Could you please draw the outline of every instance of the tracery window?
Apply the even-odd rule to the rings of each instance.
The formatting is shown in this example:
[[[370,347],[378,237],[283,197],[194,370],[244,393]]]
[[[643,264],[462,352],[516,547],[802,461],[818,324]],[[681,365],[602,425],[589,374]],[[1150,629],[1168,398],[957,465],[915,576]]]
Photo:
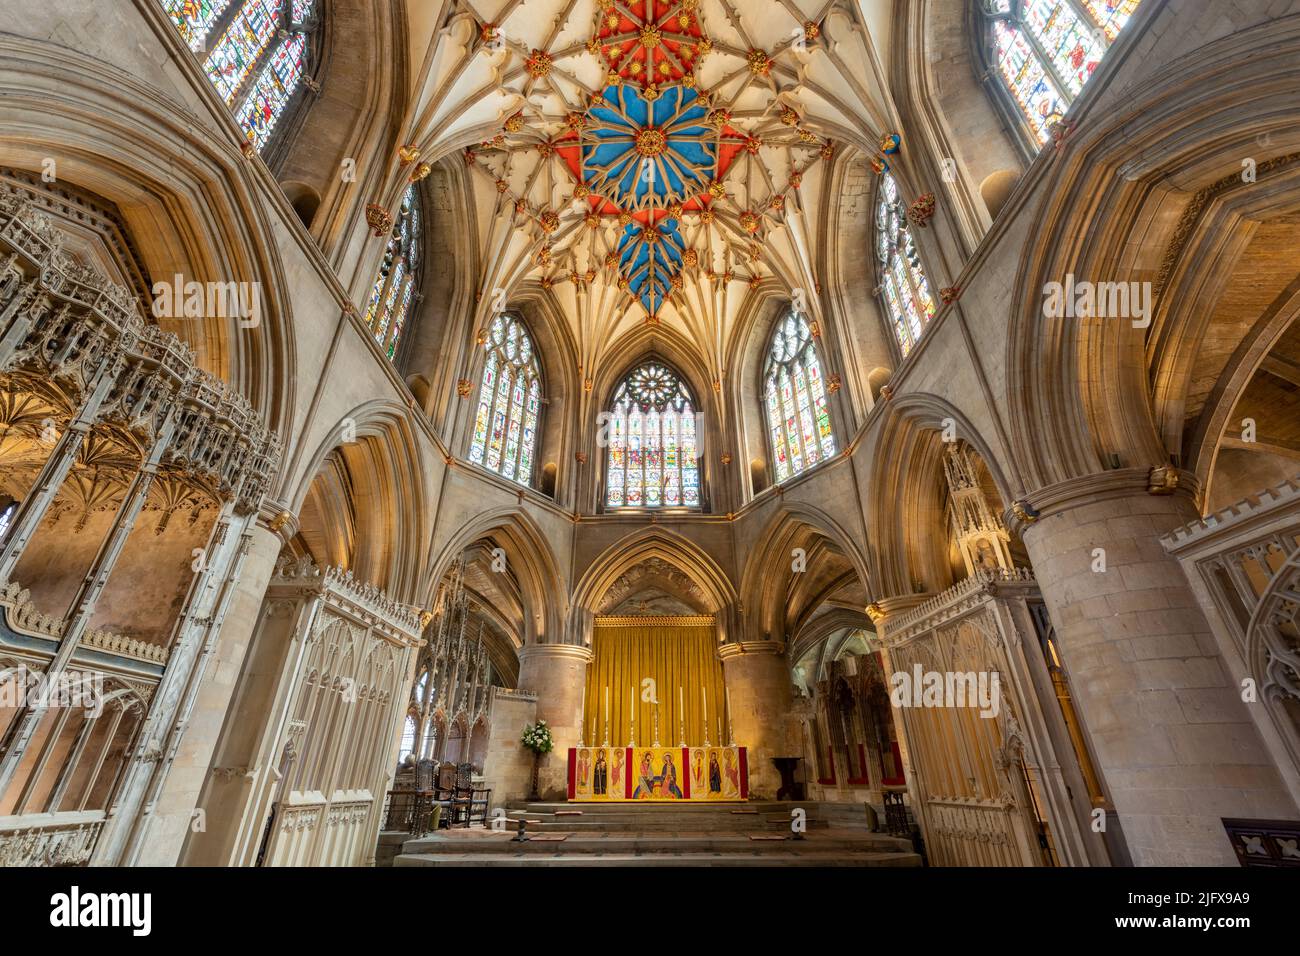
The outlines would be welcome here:
[[[399,752],[399,762],[413,753],[416,745],[417,729],[417,721],[415,715],[409,713],[405,719]]]
[[[475,418],[470,455],[472,462],[526,486],[532,485],[541,395],[541,374],[533,342],[521,319],[511,314],[498,314],[492,322],[484,345],[487,352]]]
[[[837,451],[829,413],[826,386],[813,334],[806,317],[792,310],[776,326],[764,371],[766,412],[776,482],[780,482],[832,457]]]
[[[606,470],[606,506],[612,508],[701,507],[699,457],[702,446],[694,400],[682,379],[663,362],[652,360],[638,366],[626,376],[615,391],[611,409],[602,415],[607,443]]]
[[[203,70],[232,111],[249,140],[259,150],[263,149],[303,82],[310,58],[309,35],[317,25],[316,0],[159,0],[188,47],[197,54],[204,54]]]
[[[893,329],[903,355],[907,355],[919,339],[926,325],[933,316],[936,308],[912,233],[908,226],[905,205],[896,182],[890,173],[882,172],[878,191],[876,217],[876,249],[879,273],[879,285]]]
[[[386,250],[385,256],[368,302],[364,318],[382,349],[390,359],[394,358],[419,285],[422,262],[421,243],[423,227],[418,193],[413,183],[407,189]]]
[[[991,21],[988,40],[991,57],[1004,87],[1025,120],[1039,147],[1051,137],[1051,127],[1061,120],[1073,99],[1079,94],[1111,44],[1139,6],[1140,0],[984,0],[984,11]]]

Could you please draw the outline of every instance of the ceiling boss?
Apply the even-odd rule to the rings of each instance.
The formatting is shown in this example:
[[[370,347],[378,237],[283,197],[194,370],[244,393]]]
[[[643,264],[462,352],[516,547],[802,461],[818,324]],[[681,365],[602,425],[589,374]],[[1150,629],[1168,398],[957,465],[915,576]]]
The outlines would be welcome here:
[[[758,50],[733,33],[724,14],[722,42],[710,37],[704,21],[715,12],[702,0],[598,0],[591,32],[574,47],[572,32],[548,39],[546,46],[512,45],[517,64],[513,82],[523,82],[524,106],[505,118],[501,134],[470,151],[470,160],[488,168],[497,187],[515,197],[516,224],[525,219],[538,246],[532,258],[546,289],[571,280],[584,289],[599,277],[639,302],[650,322],[694,280],[734,279],[756,284],[768,270],[758,251],[771,229],[784,223],[807,168],[833,155],[833,145],[813,131],[782,87],[795,81],[794,51],[805,57],[814,47],[821,27],[809,22],[801,39]],[[536,184],[552,180],[551,162],[566,170],[572,185],[566,196],[543,192]],[[540,157],[548,171],[511,179],[511,167],[523,170],[522,152]],[[561,118],[550,115],[561,100],[567,110]],[[722,59],[701,72],[710,57]],[[702,75],[717,85],[706,89]]]

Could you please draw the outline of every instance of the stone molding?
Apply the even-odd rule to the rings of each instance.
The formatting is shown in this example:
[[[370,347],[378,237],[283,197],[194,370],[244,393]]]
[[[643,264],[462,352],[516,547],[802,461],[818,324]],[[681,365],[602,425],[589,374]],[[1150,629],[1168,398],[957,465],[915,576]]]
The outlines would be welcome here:
[[[1194,473],[1166,466],[1122,468],[1058,482],[1021,497],[1003,515],[1004,524],[1016,534],[1023,535],[1027,527],[1049,516],[1100,501],[1153,494],[1162,495],[1172,494],[1190,497],[1194,502],[1199,494],[1199,483]],[[1167,477],[1177,481],[1171,488],[1163,482]]]
[[[420,640],[420,609],[391,599],[380,587],[357,580],[350,571],[327,566],[323,571],[308,558],[297,559],[290,557],[278,562],[267,592],[269,597],[289,591],[299,594],[321,595],[329,606],[375,628],[390,638],[414,644]]]
[[[30,601],[30,592],[12,581],[0,587],[0,606],[4,612],[7,624],[17,633],[59,641],[64,633],[65,621],[42,612]],[[117,656],[152,664],[165,665],[169,656],[168,648],[103,629],[95,629],[87,632],[77,646],[100,651]]]
[[[746,655],[763,654],[781,656],[785,654],[786,645],[783,641],[765,640],[763,641],[739,641],[720,645],[718,649],[718,655],[721,660],[725,661]]]
[[[1204,518],[1195,520],[1173,530],[1161,537],[1160,541],[1167,551],[1174,554],[1188,547],[1204,543],[1210,538],[1221,533],[1241,531],[1241,526],[1252,519],[1265,519],[1282,509],[1300,506],[1300,475],[1241,500]]]
[[[590,663],[593,658],[593,652],[588,648],[583,646],[570,644],[532,644],[520,649],[518,655],[521,665],[530,658],[540,658],[571,659],[579,661],[585,664]]]
[[[965,614],[983,605],[987,598],[1002,593],[1004,589],[1028,591],[1037,591],[1037,582],[1031,569],[1024,568],[1010,569],[983,569],[889,621],[887,633],[881,635],[882,643],[890,647],[899,645],[943,623]]]

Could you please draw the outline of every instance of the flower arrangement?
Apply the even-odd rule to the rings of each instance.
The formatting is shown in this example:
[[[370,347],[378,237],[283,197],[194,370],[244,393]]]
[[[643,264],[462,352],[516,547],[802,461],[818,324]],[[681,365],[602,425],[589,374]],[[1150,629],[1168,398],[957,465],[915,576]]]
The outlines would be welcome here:
[[[521,744],[538,756],[551,752],[554,745],[550,729],[544,720],[540,720],[535,724],[526,726],[521,737]]]

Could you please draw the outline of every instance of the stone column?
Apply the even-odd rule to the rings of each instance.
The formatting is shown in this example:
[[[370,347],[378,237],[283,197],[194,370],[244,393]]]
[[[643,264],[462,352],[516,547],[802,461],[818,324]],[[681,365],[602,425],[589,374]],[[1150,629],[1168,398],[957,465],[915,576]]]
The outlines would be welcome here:
[[[1296,812],[1220,656],[1209,626],[1178,563],[1165,552],[1160,537],[1198,516],[1192,497],[1165,468],[1151,473],[1127,469],[1050,486],[1013,505],[1014,520],[1027,548],[1054,625],[1086,731],[1135,865],[1237,865],[1220,818],[1295,818]]]
[[[579,743],[582,702],[591,655],[589,648],[568,644],[539,644],[525,647],[520,653],[519,689],[537,695],[536,718],[548,722],[554,742],[554,751],[541,760],[539,791],[544,800],[564,800],[567,794],[567,749]],[[521,725],[514,733],[523,734]]]
[[[28,543],[40,525],[72,468],[114,380],[108,372],[111,363],[105,363],[80,410],[59,438],[29,491],[12,518],[4,544],[0,551],[0,581],[9,581]]]
[[[183,615],[164,677],[118,791],[117,806],[91,865],[175,865],[186,839],[195,824],[199,798],[272,573],[282,545],[296,532],[296,521],[286,512],[255,523],[245,517],[209,546],[210,558],[204,586],[196,593],[194,605]]]
[[[719,649],[729,701],[731,727],[724,727],[725,743],[730,744],[733,734],[736,745],[748,747],[750,799],[775,799],[780,786],[780,776],[772,762],[772,757],[801,755],[793,709],[792,681],[783,643],[774,641],[724,643]]]
[[[157,436],[151,453],[126,489],[112,524],[78,590],[61,634],[59,646],[45,673],[47,691],[55,692],[94,615],[98,601],[142,509],[155,476],[159,460],[170,441],[175,421],[169,413]],[[13,720],[0,763],[0,794],[4,793],[12,781],[38,725],[48,709],[44,699],[39,699],[19,711]],[[68,445],[69,464],[82,437],[70,427],[64,438],[77,434],[77,440]]]

